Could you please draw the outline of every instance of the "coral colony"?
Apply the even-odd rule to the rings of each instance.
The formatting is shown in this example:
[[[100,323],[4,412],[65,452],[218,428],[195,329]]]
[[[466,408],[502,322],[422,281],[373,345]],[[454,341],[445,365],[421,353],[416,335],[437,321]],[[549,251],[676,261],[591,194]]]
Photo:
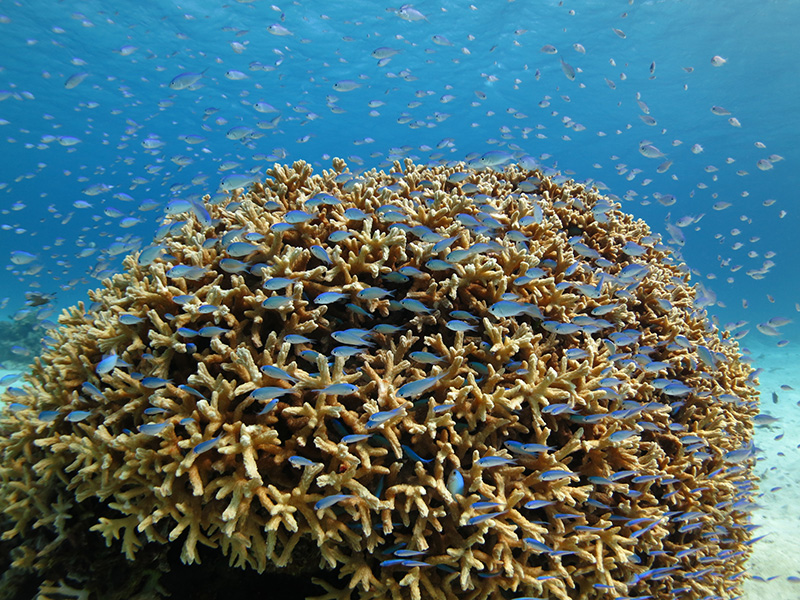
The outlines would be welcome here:
[[[709,322],[683,267],[648,227],[596,192],[570,181],[559,183],[518,165],[499,170],[395,164],[389,173],[372,171],[355,176],[337,159],[332,170],[314,176],[306,163],[274,167],[265,182],[234,191],[218,204],[177,201],[152,245],[125,260],[125,269],[90,295],[92,302],[63,312],[25,386],[10,389],[3,423],[0,505],[6,516],[6,540],[17,540],[18,566],[46,565],[78,504],[91,499],[97,512],[86,528],[132,559],[143,544],[180,545],[184,563],[198,560],[198,545],[209,546],[232,566],[260,572],[295,566],[315,552],[309,572],[333,571],[343,592],[328,585],[327,598],[414,599],[733,598],[739,594],[750,546],[753,479],[752,417],[758,411],[753,371],[741,358],[736,344]],[[25,546],[37,526],[53,532],[49,546]]]

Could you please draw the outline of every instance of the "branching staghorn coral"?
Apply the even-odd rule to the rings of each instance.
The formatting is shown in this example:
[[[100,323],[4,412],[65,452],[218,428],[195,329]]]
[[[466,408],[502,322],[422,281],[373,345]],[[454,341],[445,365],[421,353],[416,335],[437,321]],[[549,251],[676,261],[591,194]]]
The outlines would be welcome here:
[[[395,163],[390,173],[371,171],[355,176],[337,159],[332,170],[315,176],[306,163],[273,167],[267,180],[218,204],[188,203],[162,227],[154,244],[125,260],[125,269],[90,295],[93,304],[66,310],[24,387],[12,389],[1,423],[0,504],[10,523],[3,539],[20,539],[37,526],[63,537],[68,509],[88,499],[102,507],[90,531],[116,544],[132,560],[144,543],[180,544],[182,561],[197,562],[199,545],[218,549],[237,568],[309,572],[307,548],[315,547],[320,568],[335,571],[359,599],[495,600],[522,596],[561,600],[615,596],[671,598],[733,597],[738,592],[749,550],[749,513],[752,497],[752,417],[758,409],[752,373],[735,346],[695,305],[687,271],[649,229],[594,191],[513,166],[501,172]],[[53,547],[27,549],[25,566],[43,568]],[[348,596],[328,586],[327,598]]]

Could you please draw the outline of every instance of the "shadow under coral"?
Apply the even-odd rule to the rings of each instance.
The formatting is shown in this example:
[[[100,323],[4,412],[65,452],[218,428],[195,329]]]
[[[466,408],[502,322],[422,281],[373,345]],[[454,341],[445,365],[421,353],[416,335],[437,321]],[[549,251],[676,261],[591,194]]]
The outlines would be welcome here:
[[[312,577],[335,582],[336,575],[319,569],[319,551],[312,541],[298,543],[297,559],[286,568],[260,573],[253,570],[232,569],[214,548],[198,547],[199,563],[188,565],[180,561],[181,541],[165,545],[152,543],[144,544],[132,562],[124,557],[119,541],[107,547],[102,537],[88,530],[96,519],[87,501],[80,506],[86,510],[82,516],[73,516],[63,540],[54,543],[52,532],[43,528],[36,529],[35,539],[29,536],[22,545],[18,539],[0,541],[0,600],[40,600],[70,597],[92,600],[147,600],[165,598],[204,600],[230,600],[259,598],[268,593],[272,598],[301,599],[320,593],[321,588],[312,582]],[[37,569],[26,567],[26,555],[32,548],[43,549],[48,546],[46,564]],[[0,525],[5,524],[6,518],[0,518]],[[11,566],[16,561],[24,566]]]

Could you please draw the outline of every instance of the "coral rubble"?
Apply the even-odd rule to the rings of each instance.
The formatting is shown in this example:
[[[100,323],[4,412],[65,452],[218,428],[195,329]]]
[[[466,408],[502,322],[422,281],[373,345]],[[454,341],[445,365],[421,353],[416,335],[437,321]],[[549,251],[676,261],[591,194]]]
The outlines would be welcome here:
[[[739,591],[750,542],[752,419],[757,410],[753,371],[698,305],[685,268],[647,227],[595,191],[515,166],[499,171],[396,163],[391,171],[352,174],[336,159],[333,170],[317,175],[303,162],[275,167],[247,193],[238,189],[219,204],[176,202],[153,245],[126,259],[125,269],[89,295],[93,304],[65,311],[25,385],[10,391],[2,422],[0,492],[6,540],[17,541],[15,567],[44,570],[79,512],[93,535],[134,559],[144,544],[180,545],[182,561],[192,563],[206,545],[237,567],[300,574],[334,570],[346,591],[327,595],[368,599],[496,600],[525,596],[556,599],[638,596],[657,598],[734,597]],[[25,542],[34,530],[49,531],[49,544]]]

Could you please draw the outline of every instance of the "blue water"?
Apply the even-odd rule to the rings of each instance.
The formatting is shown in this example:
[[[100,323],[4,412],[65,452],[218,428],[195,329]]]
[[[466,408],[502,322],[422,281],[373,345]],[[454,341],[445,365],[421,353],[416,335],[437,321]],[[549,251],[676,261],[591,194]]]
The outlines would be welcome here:
[[[665,222],[692,216],[700,220],[680,228],[686,243],[678,249],[712,299],[709,311],[723,324],[744,320],[742,345],[770,348],[800,342],[800,327],[794,321],[765,336],[756,326],[778,316],[797,320],[798,282],[796,190],[800,187],[797,108],[800,104],[800,81],[797,77],[799,3],[785,1],[537,2],[419,2],[408,8],[386,2],[180,2],[2,2],[0,6],[0,257],[6,266],[0,291],[3,318],[25,310],[25,292],[57,293],[55,308],[73,304],[120,266],[122,256],[150,242],[168,200],[216,194],[222,177],[263,172],[274,163],[303,159],[322,170],[334,155],[348,159],[351,170],[381,167],[407,155],[422,163],[459,160],[494,149],[529,155],[579,181],[592,180],[669,240]],[[184,73],[202,73],[194,89],[170,89],[170,81]],[[370,54],[380,47],[399,51],[383,65]],[[645,139],[666,156],[648,159],[639,150]],[[240,125],[253,130],[245,139],[231,140],[225,135]],[[24,266],[10,261],[19,250],[36,256]],[[88,74],[75,88],[65,86],[69,76]],[[273,35],[267,28],[277,23],[292,35]],[[84,192],[100,183],[109,189],[92,196]],[[358,83],[356,90],[338,91],[334,84]],[[259,112],[252,105],[267,102],[276,112]],[[59,135],[79,138],[74,145],[62,145]],[[225,75],[238,70],[247,78],[232,81]],[[724,107],[731,115],[712,114],[711,106]],[[568,79],[561,58],[577,72]],[[51,307],[42,308],[37,316],[49,320]],[[202,136],[200,143],[188,144],[185,136]],[[669,159],[672,167],[660,174],[657,168]],[[558,54],[540,51],[548,43]],[[727,62],[712,66],[715,55]]]
[[[761,336],[753,326],[775,316],[794,316],[798,270],[794,254],[796,223],[792,190],[797,187],[796,111],[800,94],[795,62],[800,5],[793,2],[689,2],[572,3],[538,2],[426,2],[413,5],[425,20],[406,21],[391,4],[374,2],[269,4],[265,2],[196,3],[0,2],[3,54],[0,74],[2,134],[0,255],[8,266],[2,294],[8,316],[24,307],[24,291],[58,292],[58,305],[73,303],[120,265],[120,256],[150,240],[167,200],[215,192],[222,176],[303,158],[321,169],[331,156],[351,157],[352,169],[385,165],[401,153],[421,161],[454,160],[508,144],[580,180],[596,179],[622,200],[624,207],[663,233],[665,219],[706,213],[700,222],[684,227],[683,257],[723,305],[710,308],[724,323],[747,319],[751,337]],[[167,84],[183,72],[204,73],[197,89],[172,90]],[[236,125],[252,128],[259,139],[232,141],[225,134]],[[644,158],[638,148],[647,139],[667,156],[663,159]],[[14,249],[37,254],[35,262],[20,266],[9,262]],[[384,66],[370,54],[381,46],[399,51]],[[777,253],[762,280],[745,274],[761,268],[768,251]],[[784,158],[767,171],[758,170],[756,162],[775,154]],[[336,92],[334,84],[345,79],[361,85],[350,92]],[[780,329],[780,339],[792,340],[799,331],[794,323]],[[666,207],[654,200],[653,193],[674,195],[676,203]],[[79,85],[67,90],[65,80],[78,73],[89,73]],[[112,188],[92,197],[81,192],[95,183]],[[643,123],[637,93],[657,124]],[[571,82],[561,69],[561,59],[579,71]],[[268,25],[282,24],[292,35],[271,35]],[[53,136],[74,136],[81,142],[63,147]],[[251,106],[261,100],[278,110],[263,114]],[[149,137],[164,143],[151,151],[141,145]],[[180,140],[187,134],[206,138],[197,145]],[[224,74],[234,69],[248,78],[230,81]],[[125,216],[141,220],[131,227],[119,226]],[[715,104],[731,112],[730,117],[712,114]],[[218,171],[224,161],[240,163],[233,170]],[[667,158],[674,163],[664,174],[656,170]],[[720,200],[732,205],[721,212],[710,207]],[[153,210],[139,210],[147,199],[159,204]],[[715,54],[728,60],[720,67],[711,66]],[[191,163],[181,167],[171,159],[187,156]],[[257,126],[281,116],[270,130]],[[554,45],[558,54],[539,51],[546,44]],[[75,201],[87,201],[93,206],[76,209]],[[703,153],[691,153],[693,144],[703,145]],[[386,103],[371,110],[369,101]]]

